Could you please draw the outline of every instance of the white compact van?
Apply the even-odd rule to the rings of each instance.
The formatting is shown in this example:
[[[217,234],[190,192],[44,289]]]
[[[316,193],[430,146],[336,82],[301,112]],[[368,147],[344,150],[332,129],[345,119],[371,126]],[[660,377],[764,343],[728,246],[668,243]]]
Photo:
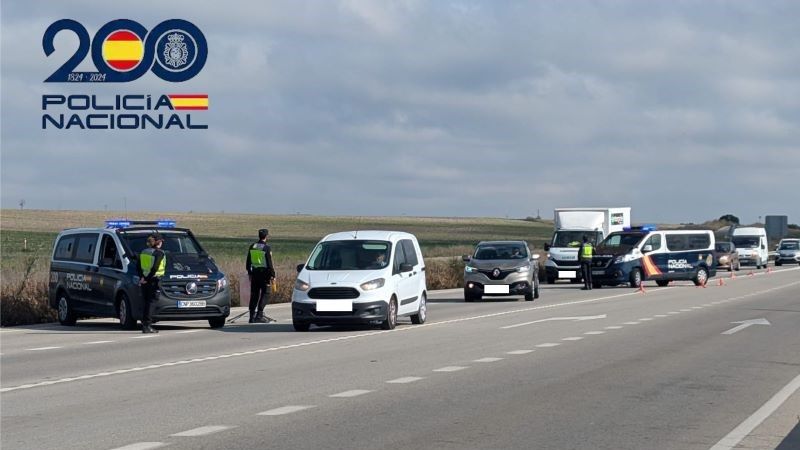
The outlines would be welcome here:
[[[754,265],[759,269],[767,266],[768,260],[768,251],[767,247],[768,243],[767,236],[765,228],[759,227],[742,227],[734,229],[733,234],[732,241],[736,247],[741,265]]]
[[[311,325],[362,324],[380,325],[384,329],[393,329],[396,325],[398,316],[409,316],[413,324],[424,323],[427,315],[425,266],[417,239],[413,234],[394,231],[352,231],[332,234],[322,239],[313,250],[306,263],[298,266],[298,275],[292,292],[292,313],[294,329],[298,331],[307,331]]]

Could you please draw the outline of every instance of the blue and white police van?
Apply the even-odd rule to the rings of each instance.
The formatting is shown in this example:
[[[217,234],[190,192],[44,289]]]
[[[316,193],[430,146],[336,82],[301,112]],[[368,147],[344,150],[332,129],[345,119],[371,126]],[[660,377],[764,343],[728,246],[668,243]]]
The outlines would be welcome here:
[[[118,317],[123,329],[132,329],[141,318],[143,301],[139,284],[138,256],[146,246],[146,238],[157,231],[165,239],[162,248],[166,256],[165,274],[160,282],[156,301],[152,308],[153,321],[176,320],[207,320],[212,329],[223,327],[230,312],[231,293],[226,278],[188,228],[177,228],[174,221],[107,221],[105,228],[79,228],[63,230],[56,238],[50,264],[49,293],[49,305],[58,311],[58,321],[64,325],[73,325],[81,317]]]
[[[710,277],[715,276],[717,263],[714,256],[715,238],[712,230],[657,230],[653,225],[640,227],[629,227],[620,232],[611,233],[597,246],[592,263],[592,271],[593,287],[612,286],[627,284],[637,289],[645,280],[653,280],[660,286],[665,286],[672,280],[691,280],[697,285],[704,285]]]

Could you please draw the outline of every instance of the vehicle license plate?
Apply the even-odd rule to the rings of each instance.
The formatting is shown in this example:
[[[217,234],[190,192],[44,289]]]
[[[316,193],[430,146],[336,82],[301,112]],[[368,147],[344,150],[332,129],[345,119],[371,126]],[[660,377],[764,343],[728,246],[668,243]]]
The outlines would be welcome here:
[[[199,308],[206,307],[206,302],[205,300],[199,301],[201,300],[192,300],[190,301],[178,301],[177,303],[177,307],[180,308]]]
[[[568,278],[570,279],[577,278],[577,275],[576,271],[559,271],[559,278]]]
[[[489,294],[509,294],[509,285],[484,285],[484,293]]]
[[[342,312],[353,311],[353,304],[352,300],[342,299],[335,300],[318,300],[316,306],[316,310],[320,312]]]

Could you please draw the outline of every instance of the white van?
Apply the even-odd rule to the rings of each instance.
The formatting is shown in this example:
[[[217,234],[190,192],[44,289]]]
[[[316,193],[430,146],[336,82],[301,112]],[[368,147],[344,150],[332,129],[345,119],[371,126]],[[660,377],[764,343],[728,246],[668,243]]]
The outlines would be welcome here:
[[[768,260],[768,252],[767,248],[768,242],[765,228],[759,227],[743,227],[734,229],[733,234],[732,241],[736,247],[741,265],[754,265],[759,269],[767,266]]]
[[[394,231],[350,231],[328,235],[318,243],[305,264],[297,265],[298,275],[292,294],[292,312],[294,329],[298,331],[307,331],[311,325],[358,324],[380,325],[384,329],[394,329],[398,316],[409,316],[414,324],[424,323],[427,315],[425,266],[417,239],[413,234]]]

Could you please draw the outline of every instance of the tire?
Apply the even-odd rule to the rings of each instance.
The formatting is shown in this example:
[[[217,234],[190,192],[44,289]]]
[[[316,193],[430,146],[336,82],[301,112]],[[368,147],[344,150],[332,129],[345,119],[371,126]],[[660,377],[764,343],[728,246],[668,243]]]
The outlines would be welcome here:
[[[703,267],[699,267],[701,268],[698,268],[694,278],[693,281],[696,286],[700,286],[706,284],[708,280],[708,270]]]
[[[731,262],[728,267],[727,270],[728,272],[732,272],[734,270],[734,266],[732,262]]]
[[[533,298],[536,299],[540,298],[539,280],[538,277],[534,280],[534,287]]]
[[[118,317],[120,321],[120,327],[124,330],[131,330],[136,328],[137,323],[133,316],[132,311],[130,300],[124,292],[119,295],[120,299],[117,308]]]
[[[664,287],[668,286],[670,281],[668,280],[656,280],[656,284],[660,287]]]
[[[736,266],[735,271],[740,271],[741,269],[741,265],[737,260],[737,262]]]
[[[464,298],[465,302],[472,302],[474,301],[474,297],[470,292],[469,290],[465,289],[464,290]]]
[[[426,295],[423,293],[420,299],[420,303],[419,308],[417,314],[411,315],[410,317],[412,324],[422,324],[426,322],[427,316],[427,310]]]
[[[782,266],[782,262],[780,262],[780,261],[776,259],[775,264],[775,266]]]
[[[215,329],[223,328],[226,322],[226,317],[216,317],[218,318],[214,318],[208,319],[208,321],[210,328]]]
[[[553,277],[549,277],[549,275],[546,279],[547,284],[555,284],[555,278]]]
[[[594,289],[598,289],[602,288],[602,284],[598,282],[593,282],[592,284],[592,288]]]
[[[534,294],[532,290],[530,293],[526,293],[524,296],[525,301],[533,301],[534,299]]]
[[[381,324],[381,328],[384,330],[391,330],[396,327],[397,319],[397,302],[395,298],[392,298],[389,303],[387,312],[387,316],[385,320]]]
[[[71,302],[68,295],[64,291],[60,291],[58,298],[58,319],[61,325],[70,326],[75,326],[77,319],[77,315],[72,307]]]
[[[642,274],[640,269],[636,268],[631,271],[630,275],[629,280],[630,287],[635,288],[639,288],[642,284],[643,280],[642,279]]]
[[[305,322],[293,321],[293,326],[295,331],[300,332],[305,332],[309,331],[310,327],[310,324]]]

